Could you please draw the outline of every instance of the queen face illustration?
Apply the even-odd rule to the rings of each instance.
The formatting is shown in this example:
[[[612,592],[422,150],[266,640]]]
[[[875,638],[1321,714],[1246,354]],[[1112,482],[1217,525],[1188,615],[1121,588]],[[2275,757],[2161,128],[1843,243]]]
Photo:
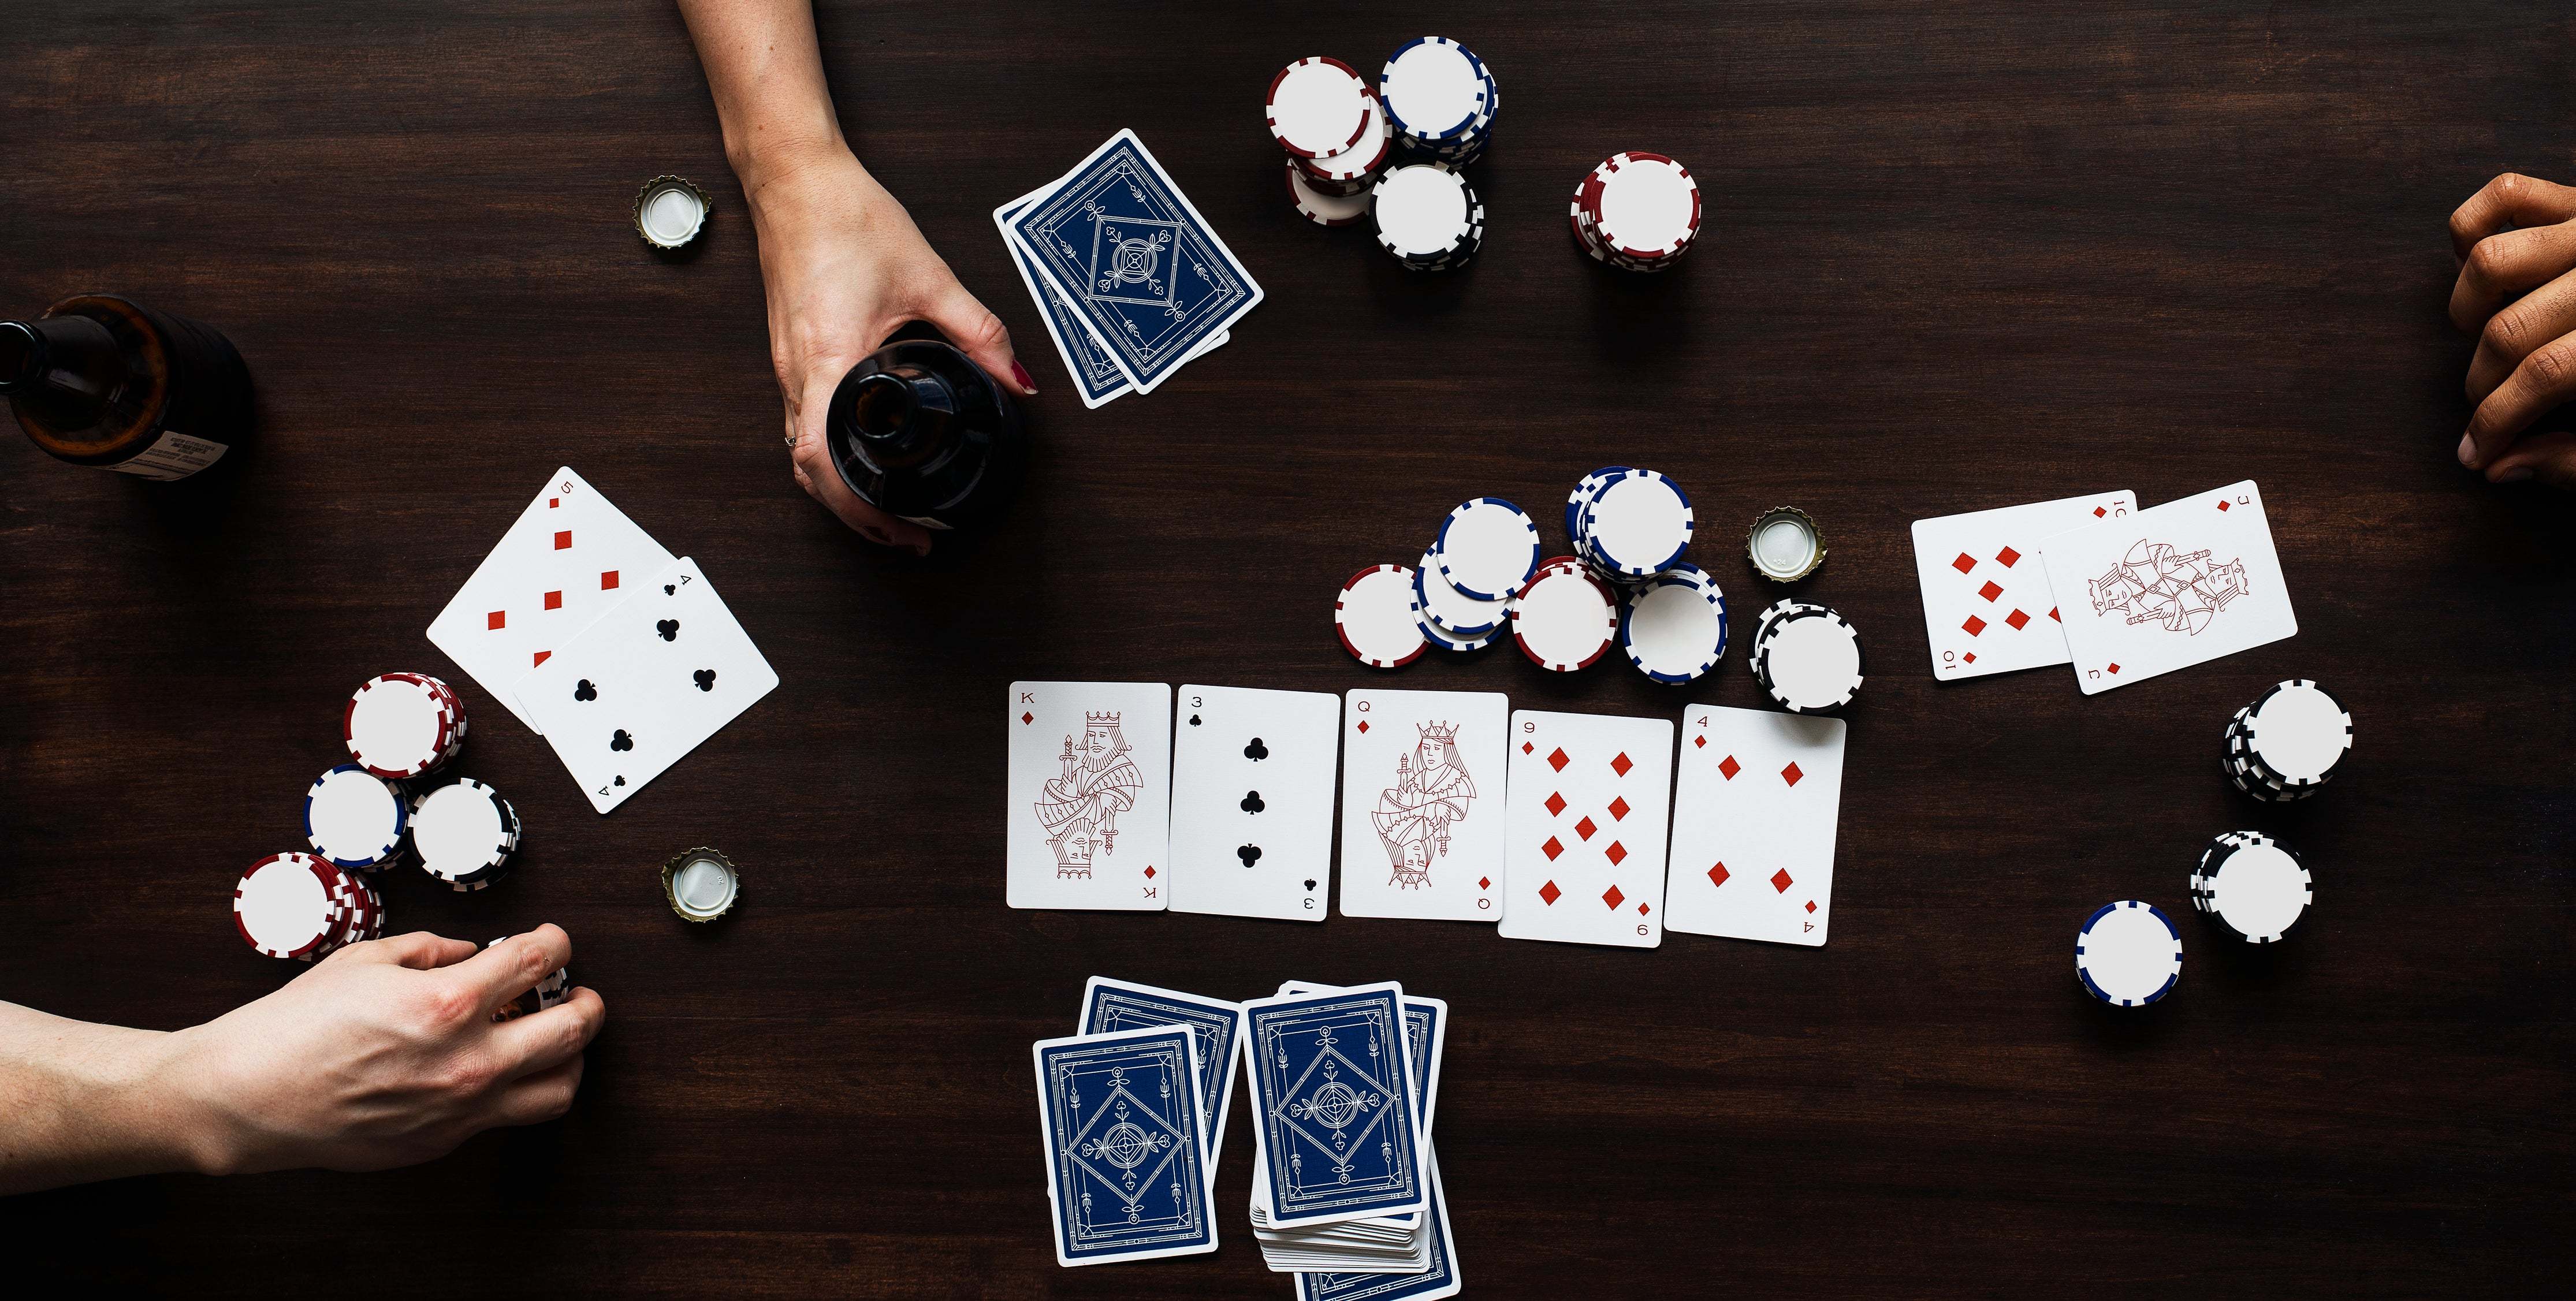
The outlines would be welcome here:
[[[1370,817],[1392,866],[1389,884],[1410,889],[1429,887],[1431,867],[1448,849],[1452,825],[1466,816],[1477,790],[1459,762],[1455,746],[1456,727],[1443,724],[1421,724],[1416,746],[1397,760],[1394,784],[1382,791]]]

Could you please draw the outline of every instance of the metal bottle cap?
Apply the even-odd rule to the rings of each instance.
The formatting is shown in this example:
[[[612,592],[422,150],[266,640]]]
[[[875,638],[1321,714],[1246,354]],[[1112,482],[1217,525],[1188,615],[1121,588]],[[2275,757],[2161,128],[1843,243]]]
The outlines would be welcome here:
[[[1778,582],[1790,582],[1804,577],[1819,567],[1827,555],[1820,532],[1811,517],[1797,508],[1784,505],[1759,514],[1747,534],[1748,555],[1755,568],[1765,577]]]
[[[705,192],[686,179],[675,175],[662,175],[645,183],[632,205],[633,223],[640,237],[657,249],[674,251],[692,242],[703,228],[712,205]]]
[[[739,896],[739,872],[726,856],[711,848],[697,846],[672,857],[663,868],[661,878],[667,902],[680,917],[693,922],[709,922],[727,914]]]

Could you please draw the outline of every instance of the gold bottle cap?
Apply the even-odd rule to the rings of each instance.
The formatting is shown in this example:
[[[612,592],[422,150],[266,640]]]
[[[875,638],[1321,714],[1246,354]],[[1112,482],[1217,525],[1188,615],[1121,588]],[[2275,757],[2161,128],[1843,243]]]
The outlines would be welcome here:
[[[739,872],[724,854],[711,848],[697,846],[672,857],[662,869],[661,880],[667,902],[678,915],[691,922],[709,922],[728,914],[739,897]]]
[[[1763,576],[1777,582],[1791,582],[1807,576],[1822,564],[1827,554],[1820,531],[1811,517],[1797,507],[1781,506],[1764,512],[1756,518],[1748,532],[1747,547],[1750,561]]]
[[[713,205],[705,192],[686,179],[674,175],[662,175],[645,182],[631,208],[636,231],[650,245],[661,250],[676,250],[692,242],[702,229]]]

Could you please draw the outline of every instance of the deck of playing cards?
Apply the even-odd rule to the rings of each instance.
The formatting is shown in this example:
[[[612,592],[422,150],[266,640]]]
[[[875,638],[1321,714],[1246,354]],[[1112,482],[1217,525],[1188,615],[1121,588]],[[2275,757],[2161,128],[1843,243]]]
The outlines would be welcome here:
[[[673,557],[567,466],[558,470],[428,629],[429,638],[552,746],[599,813],[611,811],[776,687],[779,679],[692,559]]]

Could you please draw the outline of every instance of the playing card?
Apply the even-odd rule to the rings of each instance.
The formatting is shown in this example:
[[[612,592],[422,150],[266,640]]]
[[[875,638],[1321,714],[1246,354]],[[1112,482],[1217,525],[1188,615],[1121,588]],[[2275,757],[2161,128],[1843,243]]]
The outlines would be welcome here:
[[[1214,335],[1224,332],[1262,299],[1262,290],[1131,131],[1123,129],[1009,221],[1005,231],[1029,256],[1041,279],[1065,297],[1138,392],[1151,392]]]
[[[670,564],[674,557],[569,467],[559,468],[427,629],[428,638],[532,730],[538,726],[515,696],[514,684],[631,592],[634,586]]]
[[[1056,1253],[1060,1265],[1071,1266],[1212,1252],[1219,1246],[1210,1208],[1194,1030],[1179,1025],[1038,1041],[1033,1048]]]
[[[2296,635],[2297,626],[2259,491],[2251,480],[2158,505],[2124,519],[2109,519],[2043,540],[2042,552],[2082,691],[2087,696]]]
[[[1444,1000],[1408,995],[1401,999],[1406,1024],[1407,1048],[1412,1067],[1412,1080],[1419,1086],[1413,1095],[1416,1119],[1427,1142],[1431,1135],[1438,1094],[1439,1075],[1445,1043],[1447,1005]],[[1283,982],[1276,992],[1280,995],[1341,992],[1345,987],[1298,981]]]
[[[662,570],[518,682],[516,697],[599,812],[608,813],[776,687],[779,679],[692,560],[684,557]]]
[[[1443,1183],[1435,1153],[1424,1162],[1431,1186],[1433,1206],[1428,1246],[1429,1264],[1426,1272],[1407,1274],[1328,1272],[1303,1272],[1296,1274],[1297,1301],[1434,1301],[1459,1295],[1464,1282],[1455,1255]]]
[[[1279,1229],[1417,1212],[1427,1205],[1427,1185],[1421,1173],[1426,1144],[1410,1110],[1411,1082],[1399,986],[1386,982],[1334,992],[1254,1000],[1245,1004],[1257,1141],[1261,1145],[1271,1228]]]
[[[1842,719],[1692,704],[1684,712],[1673,825],[1667,926],[1674,931],[1819,946],[1827,942],[1846,726]]]
[[[1913,523],[1914,550],[1935,678],[1953,680],[2068,662],[2064,631],[2039,553],[2041,540],[2098,520],[2125,518],[2135,512],[2135,496],[2124,489],[1922,520]]]
[[[1039,315],[1086,407],[1095,408],[1133,389],[1103,345],[1063,296],[1039,277],[1026,249],[1010,237],[1010,221],[1031,202],[1055,188],[1052,184],[998,207],[993,213],[1012,260],[1039,311]],[[1202,341],[1186,361],[1226,343],[1231,335],[1221,332]]]
[[[1014,682],[1010,688],[1010,752],[1007,791],[1007,903],[1014,908],[1161,910],[1167,906],[1172,688],[1162,683]]]
[[[1499,693],[1355,689],[1347,693],[1341,726],[1344,757],[1341,827],[1340,909],[1346,915],[1496,922],[1501,916],[1504,852],[1507,697]]]
[[[1078,1033],[1095,1034],[1158,1026],[1184,1025],[1196,1032],[1203,1135],[1210,1149],[1204,1158],[1209,1182],[1213,1183],[1240,1053],[1242,1004],[1094,976],[1086,984]]]
[[[1328,910],[1339,701],[1332,694],[1188,685],[1180,687],[1174,747],[1170,900],[1173,911],[1322,921]]]
[[[1498,930],[1505,937],[1652,948],[1661,944],[1674,725],[1666,720],[1519,710],[1511,714],[1508,737],[1509,775],[1504,914]]]

